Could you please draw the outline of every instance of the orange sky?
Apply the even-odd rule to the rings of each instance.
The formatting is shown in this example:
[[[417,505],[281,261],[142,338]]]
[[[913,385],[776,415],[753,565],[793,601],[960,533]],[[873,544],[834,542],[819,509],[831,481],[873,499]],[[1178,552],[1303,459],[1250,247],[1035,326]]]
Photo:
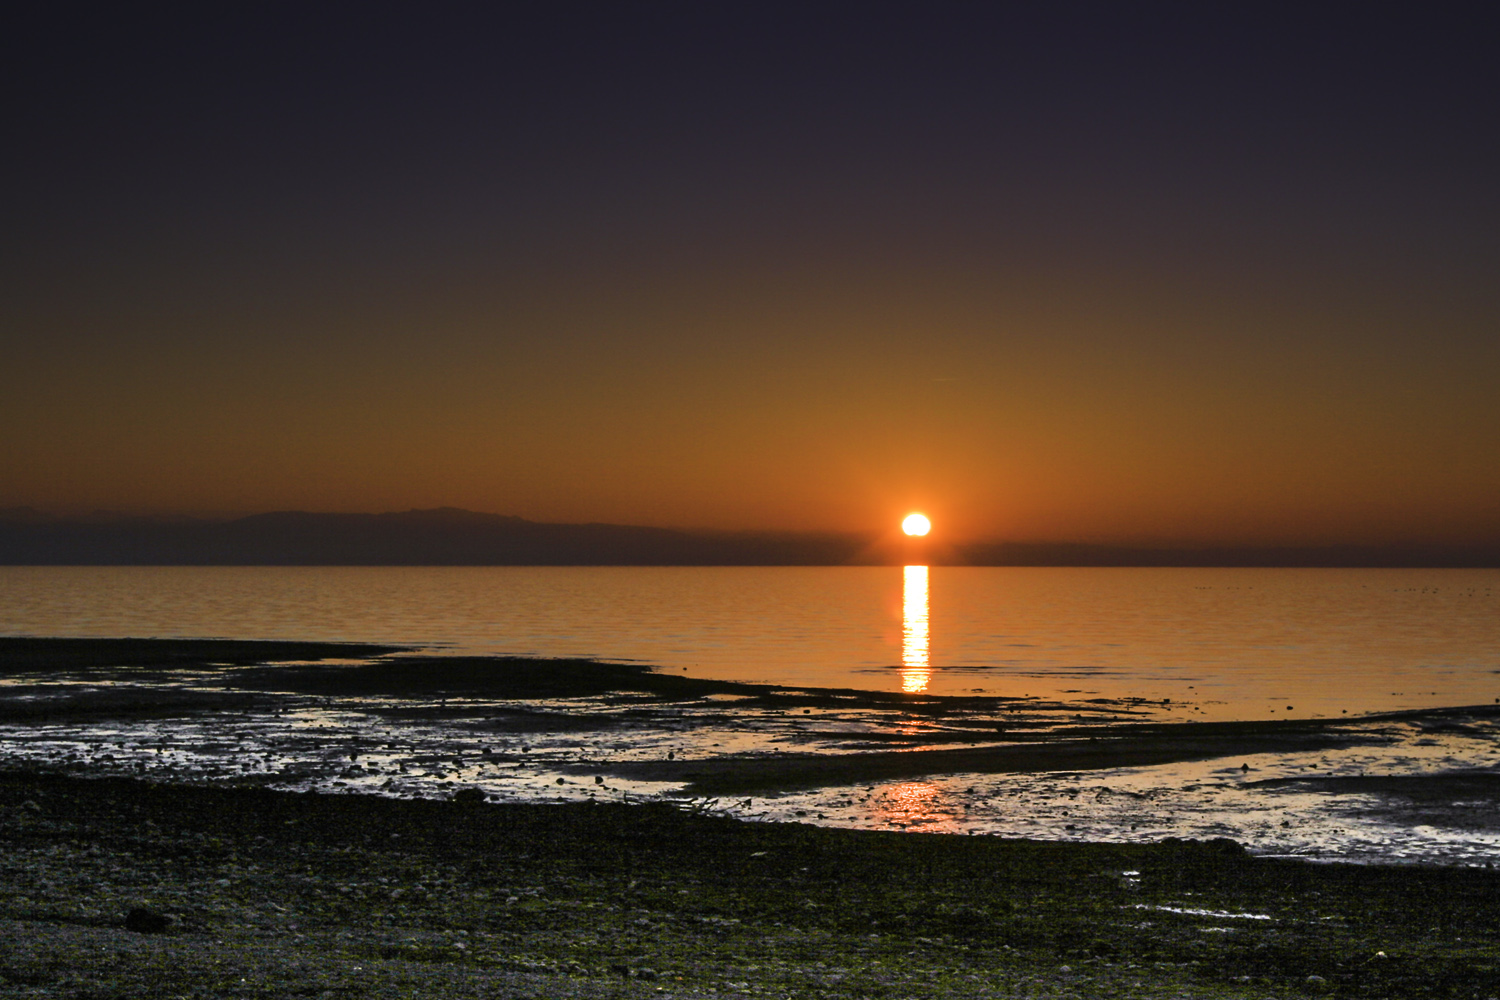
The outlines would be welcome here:
[[[3,452],[4,501],[47,508],[244,513],[268,509],[385,510],[451,505],[541,519],[730,528],[874,529],[911,507],[930,511],[944,533],[959,538],[1273,542],[1494,539],[1500,464],[1491,461],[1500,414],[1490,380],[1496,349],[1475,347],[1439,362],[1386,350],[1379,317],[1197,311],[1097,284],[1091,310],[1044,291],[1031,298],[953,287],[815,297],[762,283],[726,310],[690,290],[599,294],[588,303],[515,316],[449,314],[423,351],[403,346],[400,317],[348,316],[348,333],[321,337],[317,316],[249,317],[244,331],[197,344],[186,332],[145,353],[99,341],[63,357],[39,352],[28,367],[43,377],[9,387],[12,436]],[[1326,324],[1342,322],[1378,346],[1328,345]],[[604,346],[591,338],[600,326],[637,328]],[[1234,338],[1238,326],[1278,330],[1248,344]],[[304,329],[268,343],[257,326]]]

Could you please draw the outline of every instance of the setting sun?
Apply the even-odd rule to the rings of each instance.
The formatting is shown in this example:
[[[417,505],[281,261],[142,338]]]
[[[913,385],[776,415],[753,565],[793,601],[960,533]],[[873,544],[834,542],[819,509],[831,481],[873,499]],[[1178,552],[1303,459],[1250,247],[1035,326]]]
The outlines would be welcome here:
[[[928,534],[931,528],[931,522],[926,516],[920,513],[911,513],[902,521],[902,529],[907,536],[924,536]]]

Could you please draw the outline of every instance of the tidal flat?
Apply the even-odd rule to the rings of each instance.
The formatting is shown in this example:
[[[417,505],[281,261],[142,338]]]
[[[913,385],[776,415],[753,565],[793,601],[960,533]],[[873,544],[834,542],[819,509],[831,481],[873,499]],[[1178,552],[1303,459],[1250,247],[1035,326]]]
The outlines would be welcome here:
[[[1131,699],[1060,702],[783,687],[691,678],[634,664],[441,656],[401,647],[336,644],[6,638],[0,651],[0,996],[359,996],[1269,997],[1295,995],[1490,997],[1500,991],[1495,710],[1486,706],[1346,719],[1234,723],[1191,721],[1192,706]]]
[[[158,780],[439,799],[467,786],[494,802],[658,802],[740,818],[859,828],[1093,842],[1153,842],[1167,837],[1238,840],[1256,855],[1489,866],[1500,858],[1500,833],[1489,819],[1500,803],[1493,779],[1500,756],[1500,707],[1486,705],[1348,717],[1224,722],[1202,720],[1192,702],[1089,698],[1073,701],[792,687],[697,678],[633,663],[435,655],[412,647],[278,642],[0,638],[0,764],[74,775],[125,774]]]

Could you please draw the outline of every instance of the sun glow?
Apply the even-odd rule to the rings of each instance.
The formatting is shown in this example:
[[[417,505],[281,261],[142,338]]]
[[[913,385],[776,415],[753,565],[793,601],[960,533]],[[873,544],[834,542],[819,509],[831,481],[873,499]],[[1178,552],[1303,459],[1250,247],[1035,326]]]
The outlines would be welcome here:
[[[902,531],[909,536],[926,536],[931,529],[931,522],[924,514],[914,512],[908,515],[902,522]]]

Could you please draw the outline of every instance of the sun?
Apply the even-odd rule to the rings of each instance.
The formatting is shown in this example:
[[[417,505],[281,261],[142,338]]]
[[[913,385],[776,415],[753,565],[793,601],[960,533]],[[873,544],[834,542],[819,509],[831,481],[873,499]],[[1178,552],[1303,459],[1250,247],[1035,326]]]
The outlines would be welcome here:
[[[914,512],[908,515],[902,522],[902,529],[907,536],[926,536],[931,529],[931,522],[924,514]]]

